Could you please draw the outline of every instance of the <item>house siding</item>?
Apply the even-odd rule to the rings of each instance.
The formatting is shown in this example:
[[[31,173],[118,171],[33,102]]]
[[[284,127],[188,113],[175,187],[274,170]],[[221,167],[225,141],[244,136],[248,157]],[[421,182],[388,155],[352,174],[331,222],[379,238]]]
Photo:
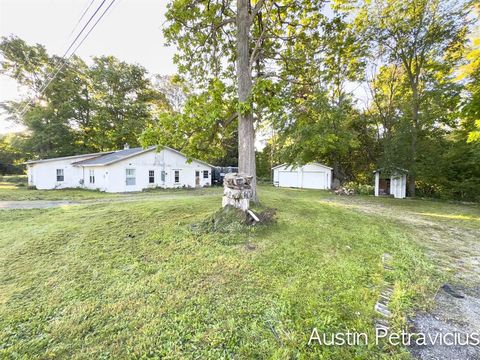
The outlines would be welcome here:
[[[140,191],[144,189],[155,187],[167,188],[186,187],[203,187],[212,185],[212,168],[206,164],[195,160],[188,163],[186,156],[166,148],[158,152],[151,150],[108,165],[98,165],[90,166],[72,165],[72,163],[84,160],[78,158],[71,160],[62,160],[31,164],[27,166],[29,185],[33,185],[40,189],[72,188],[77,187],[108,192],[121,192]],[[126,169],[135,169],[135,185],[126,185]],[[59,167],[64,169],[65,180],[61,183],[56,182],[56,171]],[[90,183],[89,170],[94,170],[95,183]],[[152,169],[154,173],[154,183],[149,183],[149,173]],[[180,172],[180,181],[175,184],[175,170]],[[162,181],[161,171],[165,171],[165,181]],[[208,171],[208,178],[203,178],[203,171]],[[199,174],[198,184],[195,174],[197,170]],[[29,182],[33,175],[33,183]]]
[[[83,169],[72,165],[72,163],[88,159],[92,157],[91,154],[90,156],[78,157],[71,159],[53,160],[31,164],[27,164],[27,173],[29,186],[34,186],[38,189],[52,189],[73,188],[84,187],[80,182],[83,177]],[[63,169],[64,173],[64,181],[58,182],[56,178],[56,169]]]

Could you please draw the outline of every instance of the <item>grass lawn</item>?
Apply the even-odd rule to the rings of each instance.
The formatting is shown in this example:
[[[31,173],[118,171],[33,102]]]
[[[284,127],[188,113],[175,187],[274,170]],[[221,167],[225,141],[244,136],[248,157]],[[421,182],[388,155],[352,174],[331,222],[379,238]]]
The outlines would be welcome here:
[[[378,316],[373,309],[386,280],[395,283],[391,307],[394,313],[393,325],[399,327],[415,306],[424,306],[446,275],[436,270],[433,263],[418,244],[412,229],[376,213],[361,212],[357,200],[336,201],[327,192],[260,187],[262,204],[278,209],[278,224],[237,234],[199,233],[190,228],[218,209],[221,199],[216,196],[182,196],[162,200],[143,198],[139,201],[102,203],[40,210],[22,210],[0,211],[0,358],[43,358],[178,358],[376,359],[409,359],[409,354],[402,348],[373,344],[373,322]],[[324,333],[355,331],[369,333],[372,344],[361,346],[307,346],[313,327]],[[480,218],[478,210],[426,206],[417,211],[432,213],[418,217],[453,215],[470,217],[474,219],[451,219],[474,224]],[[393,255],[394,272],[385,273],[380,258],[385,251]],[[416,211],[416,202],[401,201],[391,205]],[[372,207],[385,205],[384,200],[370,198]]]
[[[192,189],[150,189],[140,193],[108,193],[85,189],[68,189],[46,190],[40,190],[28,188],[26,176],[17,175],[11,176],[0,176],[0,201],[26,201],[43,200],[47,201],[66,200],[72,201],[112,199],[127,199],[133,196],[137,197],[140,195],[151,197],[157,195],[188,193],[190,194],[201,195],[218,192],[216,188],[206,188],[199,191],[192,192]]]
[[[297,358],[321,357],[335,359],[409,358],[405,350],[384,345],[330,347],[307,344],[313,327],[325,333],[350,331],[367,332],[373,338],[374,305],[387,276],[395,285],[392,307],[395,314],[394,325],[401,326],[405,314],[434,290],[439,278],[409,232],[399,224],[385,222],[378,216],[363,214],[347,207],[331,206],[322,202],[330,196],[326,192],[279,189],[262,186],[260,195],[264,204],[278,208],[278,224],[265,228],[257,228],[242,234],[200,234],[192,230],[190,224],[199,222],[219,207],[220,197],[212,196],[116,203],[109,203],[42,210],[16,210],[0,212],[0,353],[3,357],[128,358],[145,356],[173,358]],[[386,252],[394,254],[395,272],[386,274],[382,268],[381,255]]]
[[[0,176],[0,201],[6,200],[6,201],[29,200],[77,200],[94,199],[119,196],[116,194],[108,194],[96,191],[77,189],[47,190],[43,190],[29,189],[27,186],[27,180],[26,176]]]

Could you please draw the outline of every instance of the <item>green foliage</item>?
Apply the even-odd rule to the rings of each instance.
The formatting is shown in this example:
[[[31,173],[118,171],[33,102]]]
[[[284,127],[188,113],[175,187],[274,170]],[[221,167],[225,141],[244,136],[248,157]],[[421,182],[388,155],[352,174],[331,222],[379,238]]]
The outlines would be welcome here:
[[[138,138],[145,127],[153,123],[156,109],[165,109],[166,101],[164,95],[155,89],[149,79],[146,71],[143,67],[122,62],[113,57],[96,57],[89,67],[78,57],[71,58],[43,93],[42,88],[54,71],[56,65],[62,61],[58,56],[49,56],[42,45],[29,45],[17,37],[3,37],[0,44],[0,51],[3,57],[1,64],[1,73],[13,78],[21,85],[29,89],[28,96],[19,102],[13,101],[3,103],[2,107],[9,115],[11,121],[15,121],[25,126],[30,134],[23,139],[23,151],[30,156],[42,158],[116,149],[120,148],[127,142],[132,146],[138,145]]]
[[[351,181],[352,182],[348,182],[343,185],[347,190],[353,190],[355,194],[364,195],[373,195],[374,193],[374,186],[367,184],[363,184]]]
[[[204,91],[189,96],[186,101],[181,112],[164,112],[159,114],[155,126],[150,126],[145,129],[141,137],[141,144],[145,146],[160,144],[170,146],[180,150],[190,157],[200,157],[204,160],[217,163],[221,159],[227,158],[237,148],[236,139],[236,129],[235,100],[232,95],[231,88],[218,79],[213,79]]]
[[[342,180],[347,177],[345,161],[360,144],[357,138],[357,134],[352,123],[358,116],[351,94],[344,89],[347,82],[358,80],[364,66],[363,57],[365,50],[355,33],[355,29],[346,21],[345,17],[335,12],[332,21],[325,21],[319,28],[324,29],[324,34],[316,39],[319,49],[307,48],[307,54],[311,57],[310,61],[305,63],[302,72],[297,73],[297,81],[284,83],[282,94],[285,104],[276,114],[272,122],[279,135],[277,139],[283,160],[290,163],[305,163],[313,161],[325,162],[334,168],[334,177]],[[291,47],[292,54],[306,52],[305,48]]]
[[[271,181],[273,162],[272,164],[270,148],[271,147],[267,146],[260,152],[256,152],[256,161],[257,177],[265,181]]]
[[[20,164],[25,158],[25,154],[20,151],[20,137],[16,135],[0,135],[0,175],[11,174],[20,174],[24,172],[24,167]]]

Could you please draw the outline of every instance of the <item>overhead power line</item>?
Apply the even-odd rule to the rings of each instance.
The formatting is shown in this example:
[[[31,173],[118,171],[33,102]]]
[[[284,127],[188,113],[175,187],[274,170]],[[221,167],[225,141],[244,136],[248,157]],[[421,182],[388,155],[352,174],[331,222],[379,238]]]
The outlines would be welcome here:
[[[69,37],[72,36],[72,35],[78,27],[81,22],[95,1],[96,0],[91,0],[89,4],[83,12],[81,16],[70,33],[69,36]]]
[[[89,19],[72,42],[63,55],[62,58],[52,71],[52,75],[47,79],[45,85],[40,88],[38,96],[41,96],[58,74],[65,66],[70,59],[87,38],[93,30],[115,2],[117,0],[111,0],[109,4],[85,35],[66,59],[65,58],[71,49],[80,37],[90,23],[99,11],[106,1],[107,0],[103,0]],[[21,112],[19,117],[23,117],[28,107],[32,103],[31,99],[24,107]],[[88,10],[93,2],[92,1],[86,11]],[[85,11],[81,17],[82,18],[84,17]]]
[[[62,58],[66,58],[65,57],[73,46],[74,46],[75,42],[79,39],[83,32],[87,27],[96,15],[106,1],[107,0],[103,0],[92,15],[87,22],[83,27],[75,38],[67,49],[62,57]],[[116,0],[112,0],[114,1]]]
[[[108,11],[115,2],[117,0],[112,0],[108,6],[96,21],[90,29],[85,36],[75,48],[69,58],[74,54],[87,38],[100,21]]]

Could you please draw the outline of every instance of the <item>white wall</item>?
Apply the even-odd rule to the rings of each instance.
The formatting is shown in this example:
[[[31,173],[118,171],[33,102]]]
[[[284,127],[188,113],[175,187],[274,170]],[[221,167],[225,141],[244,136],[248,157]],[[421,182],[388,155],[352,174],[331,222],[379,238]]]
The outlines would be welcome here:
[[[76,157],[68,159],[54,160],[31,164],[27,164],[27,173],[29,186],[34,186],[38,189],[56,189],[81,187],[80,180],[83,179],[83,173],[82,168],[70,165],[75,162],[85,160],[92,157],[92,155],[88,155],[84,157]],[[57,181],[56,170],[59,169],[64,169],[64,181],[60,182]]]
[[[300,167],[292,168],[292,166],[286,165],[273,169],[273,177],[274,185],[282,187],[311,188],[314,189],[331,189],[331,184],[332,170],[329,168],[320,164],[311,163]]]
[[[169,149],[164,149],[158,153],[154,150],[105,166],[73,166],[72,163],[87,159],[91,156],[62,160],[55,160],[27,165],[27,172],[29,185],[35,186],[39,189],[55,189],[80,187],[110,192],[118,192],[139,191],[151,187],[173,188],[178,187],[196,187],[195,171],[199,171],[198,187],[208,186],[212,185],[212,170],[209,166],[195,160],[188,164],[186,157]],[[126,185],[126,169],[135,169],[135,185]],[[56,169],[64,169],[64,182],[56,182]],[[154,184],[149,183],[149,170],[154,170]],[[95,182],[90,184],[90,170],[94,170]],[[175,170],[179,171],[180,178],[178,183],[175,183]],[[161,171],[165,171],[165,182],[161,179]],[[202,171],[208,171],[208,177],[204,179]],[[83,178],[83,185],[80,183]]]
[[[96,182],[97,180],[97,170],[99,174],[99,181],[98,188],[103,191],[112,192],[121,192],[140,191],[147,188],[154,187],[170,188],[179,187],[196,187],[195,171],[199,171],[200,178],[198,186],[202,187],[211,185],[212,168],[195,160],[187,164],[187,159],[182,155],[168,149],[164,149],[158,153],[153,150],[128,159],[123,160],[110,165],[101,167],[85,166],[85,180],[87,185],[88,179],[88,169],[95,169]],[[135,185],[126,185],[126,169],[135,169]],[[154,184],[149,183],[149,171],[154,170]],[[175,170],[179,171],[180,178],[178,183],[175,183]],[[208,178],[203,178],[203,171],[208,171]],[[165,170],[165,181],[162,181],[161,174]]]

